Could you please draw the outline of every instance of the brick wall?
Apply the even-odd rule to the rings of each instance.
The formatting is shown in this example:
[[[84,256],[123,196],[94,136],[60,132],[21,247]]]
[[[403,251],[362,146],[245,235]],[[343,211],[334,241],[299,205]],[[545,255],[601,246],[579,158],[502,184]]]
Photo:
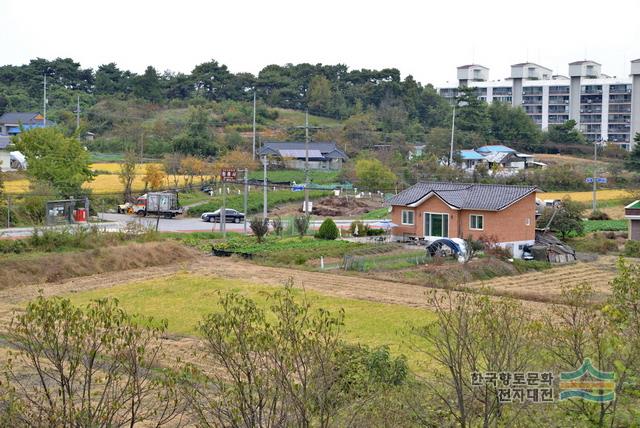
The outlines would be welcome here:
[[[451,208],[436,196],[431,197],[416,208],[394,206],[391,214],[392,222],[400,226],[393,229],[393,235],[398,236],[409,235],[424,236],[424,225],[423,212],[449,213],[449,237],[467,238],[470,234],[475,238],[482,236],[494,236],[497,242],[510,242],[535,240],[535,193],[524,198],[505,209],[497,212],[491,211],[455,210]],[[470,230],[469,216],[473,214],[483,215],[483,230]],[[414,226],[402,225],[402,209],[414,211]]]

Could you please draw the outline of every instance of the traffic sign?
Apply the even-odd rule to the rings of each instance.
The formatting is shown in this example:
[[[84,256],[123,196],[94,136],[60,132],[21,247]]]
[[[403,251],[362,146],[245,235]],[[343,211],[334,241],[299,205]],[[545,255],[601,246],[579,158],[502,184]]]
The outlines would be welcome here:
[[[607,178],[603,177],[596,177],[595,179],[596,183],[607,183]],[[593,183],[594,179],[593,177],[587,177],[585,180],[586,183]]]
[[[237,170],[235,169],[227,168],[223,168],[221,171],[221,180],[224,181],[236,181],[237,175]]]

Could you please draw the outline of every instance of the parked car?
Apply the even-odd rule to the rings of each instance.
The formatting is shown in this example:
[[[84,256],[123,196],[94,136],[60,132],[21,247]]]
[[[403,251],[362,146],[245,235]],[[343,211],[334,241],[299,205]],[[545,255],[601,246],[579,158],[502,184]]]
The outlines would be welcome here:
[[[230,224],[231,222],[238,223],[245,221],[245,214],[233,209],[226,209],[225,222]],[[206,212],[201,215],[202,221],[209,222],[220,222],[221,218],[221,210],[219,209],[212,212]]]

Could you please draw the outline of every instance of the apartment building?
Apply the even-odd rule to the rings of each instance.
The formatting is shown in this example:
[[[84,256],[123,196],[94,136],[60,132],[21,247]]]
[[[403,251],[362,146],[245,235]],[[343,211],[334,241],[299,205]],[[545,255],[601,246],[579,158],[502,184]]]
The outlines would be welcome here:
[[[439,89],[440,94],[453,103],[458,94],[458,88],[463,86],[474,87],[479,98],[490,103],[495,101],[509,103],[515,106],[519,106],[543,129],[547,129],[550,125],[561,124],[570,119],[574,120],[590,142],[603,141],[617,144],[629,151],[633,146],[633,136],[640,131],[640,58],[631,62],[630,75],[622,78],[609,76],[601,72],[601,64],[587,60],[569,63],[568,76],[554,74],[549,68],[530,62],[521,63],[512,65],[510,77],[500,80],[489,81],[489,68],[475,64],[465,65],[457,68],[457,85],[442,85]]]

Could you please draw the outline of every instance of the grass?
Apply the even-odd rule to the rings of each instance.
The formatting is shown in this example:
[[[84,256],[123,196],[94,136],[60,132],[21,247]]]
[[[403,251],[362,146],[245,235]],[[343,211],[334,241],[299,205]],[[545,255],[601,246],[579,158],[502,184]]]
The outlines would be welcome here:
[[[294,181],[297,183],[304,183],[305,178],[303,170],[272,170],[267,172],[267,177],[269,181],[278,182],[290,182]],[[311,183],[320,184],[327,184],[334,183],[339,181],[340,171],[327,171],[311,170],[309,173],[309,178]],[[249,179],[263,180],[263,171],[253,171],[249,173]]]
[[[602,231],[628,231],[628,220],[588,220],[583,222],[585,234],[586,233]]]
[[[218,303],[219,293],[234,291],[253,299],[261,308],[267,308],[269,304],[267,292],[275,291],[272,287],[245,282],[185,274],[181,274],[171,277],[117,286],[106,289],[91,291],[68,296],[75,304],[85,304],[94,299],[108,297],[117,298],[123,308],[132,313],[168,319],[169,332],[186,335],[197,335],[196,325],[205,315],[219,309]],[[372,346],[388,345],[393,353],[406,355],[413,366],[422,357],[410,347],[407,342],[416,342],[402,337],[410,332],[410,325],[421,325],[433,319],[431,313],[423,309],[351,299],[339,298],[309,291],[305,294],[315,308],[322,308],[336,313],[343,308],[345,315],[344,337],[347,341]]]
[[[360,216],[359,218],[363,220],[373,220],[389,218],[390,216],[389,209],[386,207],[381,207],[383,208],[378,208],[370,211]]]

